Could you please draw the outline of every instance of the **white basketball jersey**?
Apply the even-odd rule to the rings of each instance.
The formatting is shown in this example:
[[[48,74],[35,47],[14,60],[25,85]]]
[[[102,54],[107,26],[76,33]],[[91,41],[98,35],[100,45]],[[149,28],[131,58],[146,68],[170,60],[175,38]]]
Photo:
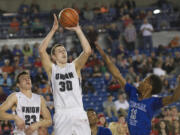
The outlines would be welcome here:
[[[40,95],[39,95],[32,93],[32,97],[30,98],[29,98],[26,96],[21,92],[17,92],[16,94],[17,98],[17,102],[16,113],[15,111],[16,115],[17,115],[25,121],[26,128],[35,122],[39,121],[40,119],[40,112],[41,100]],[[25,135],[24,131],[16,129],[18,128],[16,126],[13,132],[16,135]],[[38,131],[36,131],[31,135],[38,135]]]
[[[52,66],[52,70],[51,83],[52,90],[54,101],[55,110],[66,109],[80,108],[83,109],[82,96],[81,81],[77,74],[74,63],[67,63],[65,67],[62,68],[57,65],[53,64]]]

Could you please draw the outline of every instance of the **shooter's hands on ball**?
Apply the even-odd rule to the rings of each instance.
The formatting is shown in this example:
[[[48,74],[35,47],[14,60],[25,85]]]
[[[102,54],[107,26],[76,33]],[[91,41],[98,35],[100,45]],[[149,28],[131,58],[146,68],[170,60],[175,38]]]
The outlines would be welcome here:
[[[79,23],[78,23],[76,27],[65,27],[65,29],[67,29],[71,31],[75,31],[75,32],[81,29]]]
[[[54,31],[56,31],[58,29],[59,25],[58,19],[57,18],[55,14],[53,14],[54,18],[54,23],[52,29]]]

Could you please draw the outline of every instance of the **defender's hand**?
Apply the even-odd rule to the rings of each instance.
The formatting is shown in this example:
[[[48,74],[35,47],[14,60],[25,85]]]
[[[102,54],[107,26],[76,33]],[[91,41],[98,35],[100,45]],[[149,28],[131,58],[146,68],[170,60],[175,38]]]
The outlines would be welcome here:
[[[94,42],[95,47],[96,47],[99,51],[100,47],[97,41]]]
[[[102,49],[97,41],[94,42],[96,48],[101,54],[101,55],[105,54],[103,52],[103,49]]]

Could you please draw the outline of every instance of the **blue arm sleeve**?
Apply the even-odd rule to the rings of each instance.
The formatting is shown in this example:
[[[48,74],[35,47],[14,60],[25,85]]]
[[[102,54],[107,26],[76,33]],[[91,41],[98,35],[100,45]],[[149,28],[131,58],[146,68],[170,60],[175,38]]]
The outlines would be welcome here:
[[[99,127],[98,126],[98,130],[97,135],[112,135],[112,133],[110,129],[109,128]]]
[[[105,135],[112,135],[112,133],[110,129],[106,128],[105,132],[106,130]]]

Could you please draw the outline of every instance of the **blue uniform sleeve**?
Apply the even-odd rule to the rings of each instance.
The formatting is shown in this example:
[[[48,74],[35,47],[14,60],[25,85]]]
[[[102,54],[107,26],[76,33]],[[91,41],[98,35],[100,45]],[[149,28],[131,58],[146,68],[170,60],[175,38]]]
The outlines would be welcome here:
[[[98,130],[97,135],[112,135],[112,133],[110,129],[108,128],[102,127],[98,127]]]
[[[162,99],[161,97],[153,97],[152,100],[152,109],[155,111],[161,108],[162,106],[163,108]]]
[[[104,131],[106,132],[104,132],[105,134],[103,135],[112,135],[112,133],[110,129],[106,128]]]
[[[137,89],[133,86],[127,83],[126,83],[125,87],[125,91],[126,93],[129,97],[136,96],[137,92]]]

